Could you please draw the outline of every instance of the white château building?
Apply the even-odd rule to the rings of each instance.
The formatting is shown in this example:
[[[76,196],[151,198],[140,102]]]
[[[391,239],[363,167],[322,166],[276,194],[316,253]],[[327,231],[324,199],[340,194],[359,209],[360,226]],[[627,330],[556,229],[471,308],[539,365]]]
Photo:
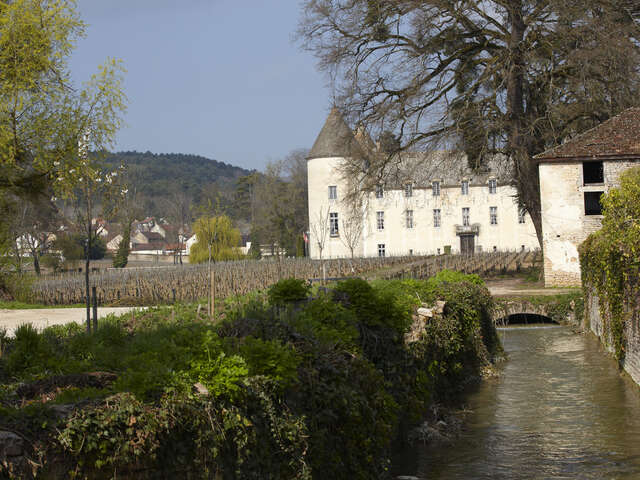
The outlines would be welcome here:
[[[427,254],[532,249],[539,247],[533,223],[528,215],[518,207],[515,188],[510,183],[511,174],[504,161],[493,160],[482,173],[468,168],[465,155],[451,152],[403,153],[394,157],[394,170],[384,183],[368,189],[363,187],[356,188],[358,201],[347,200],[347,193],[353,190],[345,172],[345,165],[361,159],[364,167],[368,159],[383,155],[364,131],[353,133],[335,107],[330,113],[308,156],[309,249],[311,258],[367,257]]]

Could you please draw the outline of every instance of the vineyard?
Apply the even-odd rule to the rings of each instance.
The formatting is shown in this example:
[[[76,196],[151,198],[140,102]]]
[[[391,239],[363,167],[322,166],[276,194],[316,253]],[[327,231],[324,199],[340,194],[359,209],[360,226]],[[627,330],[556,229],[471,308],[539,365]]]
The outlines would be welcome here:
[[[483,274],[494,271],[514,270],[533,262],[538,252],[495,252],[478,254],[474,256],[448,255],[421,257],[401,257],[319,260],[302,259],[248,260],[215,263],[212,267],[213,273],[213,289],[216,298],[221,299],[231,296],[245,294],[251,291],[264,289],[281,279],[293,277],[316,281],[325,278],[329,279],[357,276],[388,278],[400,278],[404,277],[423,278],[430,276],[444,269]],[[194,301],[206,297],[209,293],[209,270],[207,264],[110,270],[91,274],[91,286],[95,286],[99,304],[118,304],[147,305]],[[84,276],[80,274],[63,274],[63,275],[43,277],[35,282],[32,288],[35,301],[49,305],[83,303],[85,292]]]

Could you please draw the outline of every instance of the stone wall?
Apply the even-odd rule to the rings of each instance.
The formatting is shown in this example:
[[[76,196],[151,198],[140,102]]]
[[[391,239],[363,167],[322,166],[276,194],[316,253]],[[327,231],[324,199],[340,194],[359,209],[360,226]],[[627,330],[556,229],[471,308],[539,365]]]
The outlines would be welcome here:
[[[624,348],[625,352],[624,358],[620,366],[629,374],[636,384],[640,385],[640,333],[639,322],[640,312],[638,308],[631,307],[629,302],[625,302]],[[585,300],[585,323],[584,328],[590,330],[601,342],[606,350],[613,355],[614,353],[611,336],[608,327],[608,315],[606,305],[601,306],[600,300],[594,289],[587,286],[585,289],[586,293]]]
[[[581,280],[579,258],[577,247],[592,233],[601,228],[601,215],[585,215],[584,206],[584,192],[597,191],[607,191],[611,188],[619,185],[619,175],[632,166],[639,164],[635,161],[607,161],[603,162],[605,184],[584,185],[581,161],[557,163],[541,163],[539,167],[542,220],[545,286],[580,286]]]
[[[580,328],[583,321],[583,313],[584,307],[582,295],[579,293],[568,293],[570,294],[533,296],[525,297],[498,297],[493,299],[495,304],[492,316],[494,323],[498,326],[505,324],[505,319],[511,315],[520,314],[531,314],[545,316],[557,323]]]

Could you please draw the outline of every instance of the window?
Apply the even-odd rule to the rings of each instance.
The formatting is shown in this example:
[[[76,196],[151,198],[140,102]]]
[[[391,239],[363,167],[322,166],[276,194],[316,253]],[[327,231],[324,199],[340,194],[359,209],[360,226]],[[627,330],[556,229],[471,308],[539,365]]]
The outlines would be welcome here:
[[[380,230],[384,230],[384,213],[383,211],[380,211],[376,212],[377,225],[377,229]]]
[[[330,213],[329,217],[330,225],[330,236],[333,237],[337,237],[339,234],[338,213]]]
[[[437,228],[441,226],[441,210],[439,209],[434,209],[433,212],[433,225],[436,229]]]
[[[377,245],[378,249],[378,256],[381,257],[385,257],[385,244],[379,244]]]
[[[433,181],[432,184],[433,196],[439,196],[440,194],[440,182],[438,181]]]
[[[331,200],[333,200],[337,199],[337,186],[329,186],[328,189],[328,198]]]
[[[407,210],[406,213],[406,228],[410,229],[413,228],[414,224],[413,223],[413,210]]]
[[[470,209],[467,207],[463,208],[462,209],[462,220],[463,226],[469,226],[470,224]]]
[[[604,184],[604,180],[603,161],[593,161],[591,162],[583,162],[583,181],[584,185],[593,184]]]
[[[496,194],[497,190],[497,180],[495,179],[490,179],[488,183],[489,187],[489,193],[492,194]]]
[[[413,249],[409,249],[409,255],[412,256],[413,254]]]
[[[496,225],[498,224],[497,213],[497,207],[493,206],[491,207],[490,208],[490,224],[492,225]]]
[[[375,194],[377,199],[383,198],[384,194],[384,189],[382,185],[376,185]]]
[[[413,187],[412,183],[406,183],[404,186],[404,196],[408,198],[413,196]]]
[[[600,202],[601,196],[604,192],[600,191],[595,192],[584,192],[585,215],[602,215],[602,206]]]
[[[439,248],[437,248],[437,254],[440,255],[441,253],[441,249]]]
[[[520,206],[518,209],[518,223],[520,224],[524,224],[525,222],[525,218],[526,212],[524,207]]]
[[[462,181],[461,188],[461,194],[464,195],[468,195],[469,193],[469,182],[467,181]]]

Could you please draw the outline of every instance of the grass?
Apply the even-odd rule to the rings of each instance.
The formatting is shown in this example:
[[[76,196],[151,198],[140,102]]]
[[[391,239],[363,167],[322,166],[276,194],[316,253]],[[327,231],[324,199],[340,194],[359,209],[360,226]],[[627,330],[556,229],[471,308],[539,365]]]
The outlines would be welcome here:
[[[64,308],[82,308],[86,306],[83,304],[55,305],[34,304],[17,301],[4,301],[0,300],[0,309],[16,310],[29,309],[41,309]]]

